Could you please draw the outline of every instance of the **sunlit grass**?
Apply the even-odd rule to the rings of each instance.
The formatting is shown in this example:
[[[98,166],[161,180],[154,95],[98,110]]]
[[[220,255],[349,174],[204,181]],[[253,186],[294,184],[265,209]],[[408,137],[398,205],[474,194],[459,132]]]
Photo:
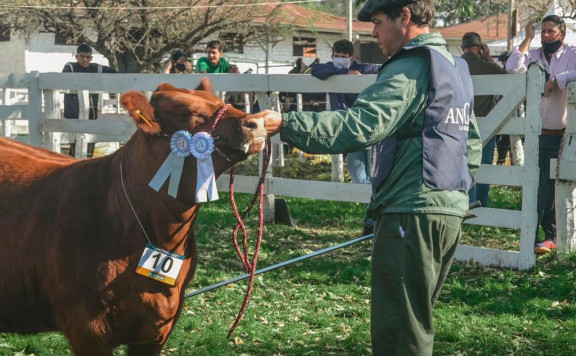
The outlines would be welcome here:
[[[256,278],[252,297],[244,318],[230,340],[226,336],[243,301],[247,280],[186,299],[184,311],[164,350],[162,355],[263,355],[371,355],[369,328],[371,242],[367,241],[340,250],[261,275]],[[535,268],[521,272],[455,262],[434,311],[436,334],[434,355],[554,355],[567,356],[576,355],[576,257],[560,263],[552,255],[539,258]],[[364,208],[362,204],[333,202],[286,198],[295,226],[266,224],[258,267],[264,267],[351,239],[360,234]],[[235,222],[227,195],[223,193],[219,201],[205,204],[196,225],[199,253],[198,270],[188,292],[245,273],[232,245],[232,232]],[[31,336],[0,334],[0,355],[62,355],[71,354],[64,338],[55,332]],[[467,226],[465,240],[475,239],[474,244],[488,246],[494,244],[517,250],[518,231],[488,227]],[[490,197],[495,206],[517,209],[521,195],[518,190],[505,187],[494,187]],[[248,217],[249,243],[252,252],[256,239],[256,213]],[[307,173],[316,169],[329,176],[329,162],[307,162],[299,164],[314,166]],[[246,206],[250,197],[238,194],[239,207]],[[126,349],[120,348],[115,354],[124,355]]]

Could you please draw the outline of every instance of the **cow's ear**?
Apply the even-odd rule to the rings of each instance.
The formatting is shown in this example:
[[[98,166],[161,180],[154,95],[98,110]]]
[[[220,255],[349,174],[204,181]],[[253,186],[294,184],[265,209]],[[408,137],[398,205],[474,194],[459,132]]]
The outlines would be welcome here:
[[[150,134],[157,134],[161,132],[161,127],[155,118],[154,111],[147,98],[143,93],[136,91],[130,91],[121,95],[121,103],[124,108],[128,110],[129,114],[134,120],[139,129]]]
[[[172,85],[168,83],[162,83],[156,88],[155,92],[166,91],[183,91],[188,92],[188,90],[182,89],[177,88]]]
[[[213,87],[211,82],[209,78],[207,77],[203,77],[201,80],[201,81],[197,87],[196,90],[201,90],[211,92],[213,91]]]
[[[191,93],[191,91],[187,89],[174,87],[173,85],[166,83],[162,83],[156,88],[155,92],[168,91],[176,91],[189,94]],[[203,77],[200,82],[198,86],[197,85],[196,90],[199,90],[211,92],[213,91],[213,87],[211,82],[209,78],[207,77]]]

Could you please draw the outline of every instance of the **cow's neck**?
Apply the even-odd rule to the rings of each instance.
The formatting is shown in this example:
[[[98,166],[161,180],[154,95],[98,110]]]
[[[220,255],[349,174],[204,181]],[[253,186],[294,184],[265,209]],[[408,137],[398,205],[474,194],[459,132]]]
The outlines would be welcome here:
[[[140,134],[136,134],[123,148],[116,159],[117,171],[122,167],[122,175],[118,174],[117,180],[125,184],[117,184],[121,191],[118,194],[118,198],[125,202],[124,206],[136,221],[138,228],[144,231],[151,243],[165,249],[182,254],[192,234],[192,226],[197,216],[199,205],[193,204],[194,198],[189,196],[188,187],[195,187],[195,182],[186,182],[184,178],[188,178],[189,174],[183,175],[178,199],[168,196],[165,191],[157,192],[147,185],[169,153],[169,139],[163,138],[147,138]],[[181,194],[185,199],[180,199]]]

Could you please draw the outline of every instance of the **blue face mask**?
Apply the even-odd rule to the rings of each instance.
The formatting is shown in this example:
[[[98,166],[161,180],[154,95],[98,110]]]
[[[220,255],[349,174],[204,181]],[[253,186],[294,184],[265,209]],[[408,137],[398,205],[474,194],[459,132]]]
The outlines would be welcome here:
[[[333,58],[333,65],[338,68],[347,68],[350,66],[351,62],[351,58]]]
[[[542,45],[542,47],[544,54],[552,54],[556,52],[561,46],[562,45],[562,41],[561,40],[557,40],[557,41],[551,43],[547,43],[543,42]]]

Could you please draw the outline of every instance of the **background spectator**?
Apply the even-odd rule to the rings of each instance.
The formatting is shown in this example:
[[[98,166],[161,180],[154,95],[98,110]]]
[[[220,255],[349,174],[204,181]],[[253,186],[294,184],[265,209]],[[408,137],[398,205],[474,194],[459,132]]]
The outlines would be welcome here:
[[[193,73],[192,63],[188,60],[188,57],[186,53],[182,51],[178,50],[171,55],[165,67],[162,71],[163,74],[176,74]]]
[[[497,165],[505,165],[507,155],[510,154],[510,158],[512,159],[511,146],[510,139],[510,135],[496,135],[497,159]],[[499,55],[498,60],[502,65],[504,69],[511,52],[505,51]]]
[[[84,43],[78,46],[75,57],[77,62],[67,62],[61,72],[80,73],[116,73],[115,70],[107,66],[99,64],[91,63],[93,58],[92,53],[92,49],[89,45]],[[78,95],[70,93],[71,94],[64,94],[64,117],[67,119],[78,119],[79,115],[79,108]],[[94,121],[97,117],[99,101],[99,94],[89,94],[89,119]],[[92,157],[96,143],[88,143],[87,153],[87,157]],[[75,143],[70,143],[69,155],[75,157]]]
[[[342,38],[334,43],[332,49],[332,61],[325,63],[318,63],[311,66],[311,75],[319,79],[325,80],[334,75],[348,75],[377,74],[381,65],[371,64],[365,64],[356,61],[354,55],[354,46],[352,42]],[[370,174],[371,152],[371,148],[366,148],[359,151],[346,154],[347,165],[352,182],[358,184],[370,184]],[[353,106],[358,94],[335,93],[330,93],[330,110],[346,110]],[[374,220],[365,215],[362,236],[373,233]]]
[[[539,160],[540,174],[537,205],[538,217],[537,231],[535,233],[535,253],[539,254],[551,252],[556,249],[555,180],[550,178],[550,159],[558,157],[561,141],[567,125],[567,83],[576,81],[576,47],[564,43],[566,32],[566,25],[563,19],[556,15],[550,15],[543,18],[541,24],[541,48],[529,50],[531,42],[535,36],[534,24],[537,20],[532,20],[526,25],[525,32],[526,36],[519,46],[513,50],[506,63],[506,70],[510,73],[523,73],[527,71],[530,64],[535,63],[546,71],[546,82],[541,106],[542,130],[539,139]],[[544,234],[545,240],[539,243],[538,232],[541,225]]]
[[[222,58],[223,54],[223,47],[220,41],[215,40],[211,41],[207,45],[207,56],[199,58],[196,65],[196,73],[229,73],[230,69],[230,65],[228,61],[224,58]]]
[[[505,72],[499,65],[494,62],[490,55],[488,46],[482,42],[479,34],[474,32],[468,32],[463,36],[461,46],[464,53],[461,57],[467,62],[471,76],[472,75],[505,74]],[[477,117],[486,117],[497,103],[496,97],[493,95],[474,96],[474,112]],[[475,184],[469,192],[469,202],[479,200],[484,208],[488,206],[490,184]],[[494,137],[485,143],[482,153],[482,164],[493,164],[496,138]]]

